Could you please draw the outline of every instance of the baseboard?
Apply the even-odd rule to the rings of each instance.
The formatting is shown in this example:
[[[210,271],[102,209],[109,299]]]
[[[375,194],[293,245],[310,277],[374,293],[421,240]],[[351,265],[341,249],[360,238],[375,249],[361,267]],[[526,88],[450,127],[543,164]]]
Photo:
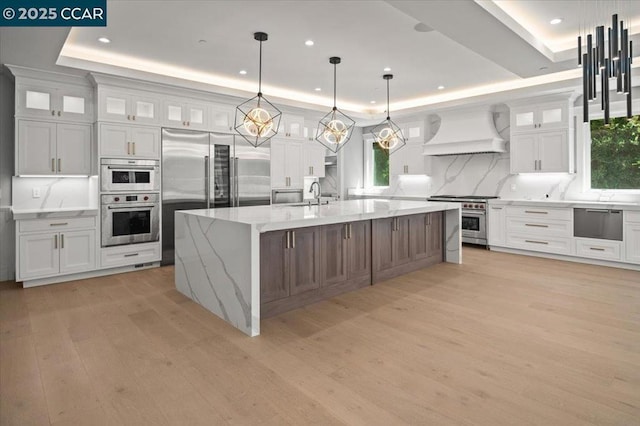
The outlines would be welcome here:
[[[565,255],[540,252],[536,252],[525,250],[505,247],[491,246],[488,248],[492,251],[531,256],[572,262],[602,266],[612,267],[631,270],[640,271],[640,265],[638,265],[627,263],[602,260]]]
[[[14,281],[15,279],[15,274],[13,269],[7,266],[2,266],[4,267],[0,267],[0,282],[7,281]]]
[[[160,266],[160,261],[156,262],[153,262],[135,265],[130,265],[121,267],[106,269],[95,270],[86,272],[59,276],[28,280],[23,281],[22,284],[23,288],[27,288],[45,285],[92,278],[116,274],[136,271],[146,269],[155,268]]]

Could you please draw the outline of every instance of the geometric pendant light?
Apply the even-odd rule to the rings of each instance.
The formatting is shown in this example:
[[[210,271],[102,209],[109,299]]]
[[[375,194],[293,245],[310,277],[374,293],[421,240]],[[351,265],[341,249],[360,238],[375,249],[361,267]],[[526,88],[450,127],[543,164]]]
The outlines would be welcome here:
[[[399,126],[391,120],[389,108],[389,81],[393,78],[393,74],[386,74],[382,77],[387,81],[387,115],[386,119],[371,130],[371,134],[373,135],[375,141],[383,151],[390,155],[403,147],[406,143],[403,133]]]
[[[336,66],[341,62],[341,58],[337,57],[330,57],[329,62],[334,65],[334,104],[332,110],[319,121],[315,139],[331,151],[337,153],[349,140],[351,136],[355,121],[336,108]]]
[[[235,130],[239,134],[253,146],[257,147],[268,141],[277,134],[282,114],[280,110],[263,97],[261,90],[262,54],[262,43],[268,39],[268,35],[263,32],[255,32],[254,39],[260,42],[258,92],[256,96],[239,105],[236,109],[234,125]]]

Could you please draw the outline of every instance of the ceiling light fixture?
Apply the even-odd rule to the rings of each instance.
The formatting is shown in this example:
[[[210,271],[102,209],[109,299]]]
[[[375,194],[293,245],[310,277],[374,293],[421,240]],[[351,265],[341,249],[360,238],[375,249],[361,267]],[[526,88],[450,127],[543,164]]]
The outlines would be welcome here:
[[[564,21],[560,18],[555,18],[550,21],[551,26],[552,25],[556,25],[559,24]]]
[[[446,86],[440,85],[436,88],[439,90],[443,90],[445,87]]]
[[[317,91],[321,91],[321,88],[319,87],[317,87],[313,90]]]
[[[98,40],[100,42],[106,44],[110,43],[112,41],[109,38],[105,37],[99,37]]]
[[[406,143],[403,133],[399,126],[392,121],[390,117],[389,100],[389,81],[393,78],[393,74],[385,74],[383,77],[387,84],[387,116],[385,120],[373,128],[371,132],[375,141],[384,151],[390,155],[403,147]]]
[[[341,64],[341,58],[337,57],[331,57],[328,62],[334,66],[334,105],[331,111],[319,121],[315,139],[336,154],[349,140],[352,134],[352,130],[356,122],[337,108],[336,103],[336,85],[337,64]]]
[[[236,109],[234,127],[236,131],[253,146],[257,147],[268,141],[277,134],[282,114],[280,110],[263,97],[261,90],[262,54],[262,43],[268,40],[268,34],[261,32],[255,32],[254,39],[260,42],[259,59],[259,71],[258,92],[256,96],[239,105]]]
[[[310,40],[306,40],[305,43],[306,46],[310,46],[309,47],[314,45],[314,41]]]
[[[589,122],[589,113],[588,109],[589,103],[597,98],[597,76],[600,75],[601,101],[601,108],[604,112],[604,123],[609,125],[610,117],[609,82],[612,77],[616,79],[616,93],[627,95],[626,100],[627,118],[632,118],[632,98],[631,67],[633,55],[633,44],[628,35],[628,28],[624,28],[624,22],[618,19],[618,14],[612,14],[612,26],[607,29],[608,38],[605,44],[605,29],[604,24],[595,28],[595,36],[591,34],[586,35],[586,47],[582,43],[582,35],[578,35],[578,63],[583,69],[583,122]],[[605,49],[609,49],[607,57]]]
[[[241,70],[240,69],[239,74],[244,75],[248,74],[247,73],[247,71],[245,70]]]

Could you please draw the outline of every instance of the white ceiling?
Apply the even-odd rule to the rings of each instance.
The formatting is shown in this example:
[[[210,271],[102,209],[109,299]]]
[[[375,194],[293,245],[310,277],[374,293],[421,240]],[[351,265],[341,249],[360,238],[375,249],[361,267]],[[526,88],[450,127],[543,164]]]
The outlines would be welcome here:
[[[124,74],[132,70],[147,72],[234,89],[247,95],[257,90],[258,44],[253,38],[253,31],[265,31],[270,39],[264,44],[263,91],[265,95],[307,102],[311,105],[328,105],[332,103],[332,67],[328,62],[329,56],[341,56],[343,61],[338,67],[338,107],[351,111],[365,112],[383,109],[385,98],[384,67],[390,67],[395,77],[391,82],[392,109],[415,106],[483,90],[487,93],[499,87],[509,87],[546,81],[544,75],[569,70],[576,71],[571,51],[553,56],[564,47],[564,40],[577,36],[580,13],[595,8],[602,17],[610,14],[598,2],[564,1],[521,0],[513,1],[463,0],[389,1],[161,1],[108,1],[108,27],[78,27],[71,30],[58,60],[59,64]],[[615,1],[626,16],[640,16],[640,2]],[[417,32],[413,27],[421,21],[435,31]],[[563,18],[564,22],[557,26],[549,25],[550,16]],[[548,76],[549,81],[575,76],[567,73]],[[104,35],[113,42],[105,45],[96,40]],[[316,43],[311,48],[304,45],[309,38]],[[248,73],[244,76],[237,74],[242,68]]]

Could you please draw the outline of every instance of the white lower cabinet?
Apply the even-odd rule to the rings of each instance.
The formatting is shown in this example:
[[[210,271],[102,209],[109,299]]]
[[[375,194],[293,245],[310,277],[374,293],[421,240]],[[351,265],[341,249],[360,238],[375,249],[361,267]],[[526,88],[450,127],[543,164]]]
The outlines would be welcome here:
[[[487,219],[488,223],[487,228],[488,233],[487,236],[488,244],[500,246],[505,244],[506,238],[505,215],[505,208],[502,206],[490,206],[487,212]]]
[[[53,276],[87,271],[95,269],[96,235],[95,229],[87,230],[26,234],[18,236],[18,280],[49,277]]]
[[[622,261],[622,241],[616,241],[584,238],[575,238],[576,250],[575,252],[577,256],[598,259],[616,261]]]
[[[624,211],[624,232],[625,254],[625,260],[630,263],[640,264],[640,211]]]
[[[143,243],[121,246],[107,247],[101,249],[101,268],[124,266],[135,264],[159,261],[161,256],[161,248],[160,243]]]

